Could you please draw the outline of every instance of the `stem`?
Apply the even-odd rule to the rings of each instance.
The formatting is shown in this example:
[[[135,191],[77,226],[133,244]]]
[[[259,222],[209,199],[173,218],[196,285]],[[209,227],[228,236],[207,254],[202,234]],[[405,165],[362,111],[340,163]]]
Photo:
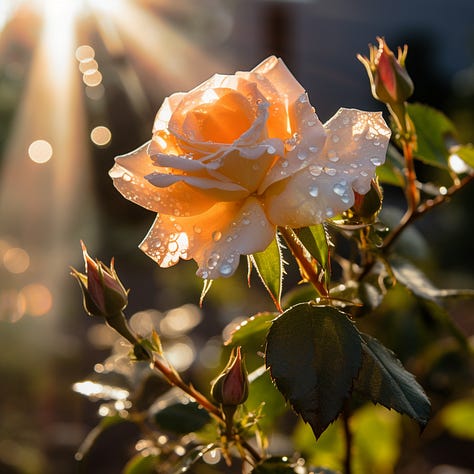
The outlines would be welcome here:
[[[315,288],[320,295],[325,297],[328,296],[328,292],[318,273],[317,272],[317,264],[308,259],[305,254],[306,250],[294,233],[289,227],[279,227],[278,229],[296,260],[299,266],[302,277],[308,280]]]
[[[192,397],[200,405],[220,422],[225,423],[224,417],[220,409],[209,401],[208,399],[191,385],[187,385],[181,378],[177,372],[162,362],[161,360],[154,358],[152,362],[155,369],[162,373],[170,384],[179,388]]]
[[[344,431],[345,443],[344,471],[344,474],[352,474],[352,445],[353,437],[349,422],[350,418],[350,411],[347,401],[345,407],[342,414],[343,427]]]
[[[413,212],[405,214],[399,224],[392,233],[388,235],[383,244],[382,250],[386,253],[405,228],[414,221],[432,209],[447,201],[451,197],[474,179],[474,173],[466,176],[456,184],[455,184],[448,189],[445,194],[441,194],[420,204]]]

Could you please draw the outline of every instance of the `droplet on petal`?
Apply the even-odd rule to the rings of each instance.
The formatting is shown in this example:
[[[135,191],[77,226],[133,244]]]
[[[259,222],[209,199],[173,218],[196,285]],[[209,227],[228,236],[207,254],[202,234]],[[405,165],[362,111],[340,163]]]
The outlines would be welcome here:
[[[271,146],[267,146],[267,153],[270,154],[275,154],[276,152],[276,151],[275,147],[274,147],[270,145]]]
[[[317,165],[313,165],[309,167],[309,172],[312,176],[317,177],[321,175],[323,167]]]
[[[337,135],[332,135],[332,139],[331,137],[333,143],[338,143],[340,141],[340,137]]]
[[[315,146],[311,146],[310,145],[309,150],[312,153],[316,153],[319,149],[319,148]]]
[[[341,183],[336,183],[333,187],[333,192],[339,196],[343,196],[346,192],[347,189],[346,186]]]
[[[319,193],[318,187],[313,185],[309,187],[309,192],[310,196],[315,197],[317,197]]]
[[[307,152],[304,150],[299,150],[297,153],[297,158],[301,161],[305,160],[307,157]]]
[[[230,275],[232,273],[233,269],[232,265],[228,264],[224,264],[220,267],[219,271],[221,275],[226,276]]]
[[[202,228],[196,225],[194,225],[193,228],[194,232],[198,234],[202,232]]]
[[[371,163],[375,166],[378,166],[382,164],[382,160],[378,157],[374,157],[370,158]]]
[[[220,240],[222,236],[222,233],[219,231],[214,231],[212,234],[212,239],[216,242]]]
[[[325,168],[325,170],[324,170],[327,175],[331,176],[335,176],[337,172],[336,169],[332,168]]]

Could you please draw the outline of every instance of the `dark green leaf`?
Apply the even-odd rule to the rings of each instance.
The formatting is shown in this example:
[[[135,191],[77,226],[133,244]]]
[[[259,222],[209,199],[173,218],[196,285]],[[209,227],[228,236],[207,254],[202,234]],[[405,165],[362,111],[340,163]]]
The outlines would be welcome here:
[[[323,224],[294,229],[294,231],[298,238],[309,252],[319,263],[324,270],[327,271],[329,262],[329,252],[328,237],[325,228]]]
[[[269,246],[262,252],[255,253],[251,257],[252,264],[254,265],[265,287],[276,305],[277,309],[281,310],[281,304],[280,302],[282,289],[283,267],[283,261],[278,236],[275,236],[275,238]]]
[[[405,179],[403,169],[403,157],[393,145],[389,144],[387,152],[386,161],[382,165],[377,167],[376,172],[380,182],[387,184],[401,187],[405,187]]]
[[[210,421],[210,417],[207,411],[199,407],[198,403],[190,402],[186,404],[178,403],[167,406],[167,407],[153,414],[153,418],[155,422],[161,429],[178,434],[185,434],[199,430],[203,427]]]
[[[132,457],[126,465],[124,469],[122,474],[156,474],[156,467],[159,456],[157,455],[144,455],[140,453]]]
[[[430,403],[422,388],[417,382],[412,374],[406,370],[392,352],[375,339],[368,335],[362,333],[361,335],[366,344],[363,345],[363,360],[360,372],[354,384],[354,389],[375,403],[378,403],[388,408],[409,416],[424,427],[428,421],[430,414]]]
[[[266,364],[277,387],[299,415],[311,425],[316,437],[320,436],[330,423],[334,421],[342,410],[344,401],[351,391],[353,379],[357,376],[362,360],[362,349],[359,334],[355,327],[346,314],[330,306],[315,306],[306,302],[292,307],[286,311],[274,321],[267,337]]]
[[[417,149],[415,153],[415,157],[428,164],[444,168],[448,167],[449,150],[448,142],[456,134],[456,130],[453,124],[446,116],[436,109],[420,104],[408,104],[408,113],[415,126],[417,138]]]
[[[272,320],[277,316],[277,313],[263,312],[264,313],[259,313],[243,321],[231,334],[229,338],[225,343],[227,345],[243,346],[245,348],[249,346],[249,345],[257,349],[263,349],[263,345],[265,340],[266,335],[271,325]]]
[[[469,167],[474,168],[474,149],[473,145],[469,144],[457,147],[455,151],[455,154],[461,158]]]
[[[320,296],[316,291],[313,285],[308,283],[302,283],[289,291],[285,293],[285,294],[282,300],[282,306],[286,309],[299,303],[307,302],[311,300],[314,300]]]

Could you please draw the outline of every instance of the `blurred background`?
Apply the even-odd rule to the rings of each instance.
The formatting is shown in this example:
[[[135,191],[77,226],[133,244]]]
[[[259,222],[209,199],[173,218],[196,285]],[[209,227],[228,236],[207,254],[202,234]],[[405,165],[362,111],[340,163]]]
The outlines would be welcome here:
[[[111,335],[83,313],[79,289],[69,274],[69,267],[82,268],[81,238],[92,254],[107,263],[115,255],[117,269],[126,287],[131,289],[129,314],[146,311],[168,315],[171,309],[185,306],[179,318],[198,328],[194,337],[174,338],[177,363],[186,371],[198,363],[209,371],[218,365],[216,350],[221,333],[232,320],[271,308],[271,302],[257,285],[246,288],[245,269],[228,281],[218,282],[211,290],[201,311],[195,307],[202,288],[193,262],[182,262],[172,269],[160,270],[137,247],[155,216],[120,197],[107,174],[115,156],[130,151],[149,139],[155,112],[169,93],[189,90],[213,74],[249,70],[272,53],[282,58],[305,88],[323,123],[342,106],[381,111],[382,105],[372,100],[365,70],[356,59],[357,52],[365,55],[377,36],[384,36],[392,49],[407,43],[409,47],[407,66],[416,86],[414,99],[439,108],[455,122],[462,142],[474,140],[474,3],[470,0],[399,0],[395,2],[336,0],[293,1],[235,0],[0,0],[0,473],[65,474],[75,471],[74,452],[97,420],[94,405],[72,390],[73,383],[84,378],[110,353]],[[437,284],[444,287],[473,287],[472,209],[473,187],[457,195],[449,207],[418,223],[417,243],[425,250],[417,256]],[[474,472],[473,449],[457,450],[461,445],[426,453],[426,463],[409,472],[447,474]],[[454,307],[455,320],[467,334],[473,335],[472,304],[465,302]],[[460,465],[465,471],[437,470],[442,465]],[[88,472],[109,472],[91,467]]]

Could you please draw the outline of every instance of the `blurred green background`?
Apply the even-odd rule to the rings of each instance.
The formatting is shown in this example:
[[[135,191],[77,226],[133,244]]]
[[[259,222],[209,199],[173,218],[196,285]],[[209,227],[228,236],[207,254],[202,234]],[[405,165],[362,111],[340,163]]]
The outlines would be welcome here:
[[[213,74],[249,70],[270,54],[281,56],[307,91],[323,123],[342,106],[381,111],[382,105],[372,100],[365,72],[355,54],[365,54],[377,35],[384,36],[391,47],[409,44],[407,67],[416,85],[413,99],[437,107],[450,116],[459,129],[461,142],[473,141],[474,114],[474,6],[471,0],[403,0],[395,2],[335,0],[294,1],[222,0],[0,0],[0,473],[65,474],[75,471],[74,453],[88,431],[97,421],[96,406],[72,390],[73,383],[84,378],[110,353],[111,335],[83,313],[79,289],[69,274],[69,266],[81,267],[80,239],[85,241],[91,254],[106,262],[115,255],[117,270],[127,288],[131,288],[129,315],[149,309],[165,312],[183,304],[197,304],[201,288],[193,262],[183,262],[171,269],[161,270],[137,248],[155,216],[123,199],[113,187],[107,173],[116,155],[128,152],[149,139],[154,116],[163,99],[172,92],[189,90]],[[474,194],[472,187],[455,196],[451,204],[417,223],[408,248],[433,281],[443,287],[473,287],[472,202]],[[197,326],[176,350],[177,358],[196,380],[217,365],[219,336],[231,321],[271,308],[271,302],[256,283],[247,289],[244,264],[236,276],[213,286],[206,300]],[[410,459],[396,468],[399,473],[463,474],[474,471],[472,441],[426,430],[422,440],[405,440],[414,447]],[[473,335],[472,302],[464,301],[451,308],[453,317],[468,337]],[[109,471],[100,463],[87,472],[116,472],[130,453],[122,452]],[[409,360],[418,341],[409,341],[399,357]],[[386,189],[386,203],[396,204],[399,196]],[[402,295],[403,307],[406,311],[411,301]],[[305,436],[300,435],[300,449],[304,451]],[[443,399],[455,398],[455,390]]]

